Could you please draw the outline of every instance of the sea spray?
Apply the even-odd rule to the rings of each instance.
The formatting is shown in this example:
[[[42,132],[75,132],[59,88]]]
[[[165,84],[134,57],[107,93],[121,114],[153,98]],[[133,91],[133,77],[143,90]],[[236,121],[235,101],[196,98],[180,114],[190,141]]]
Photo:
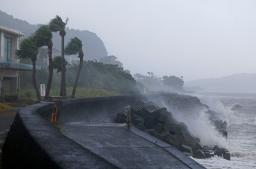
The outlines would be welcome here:
[[[225,148],[229,147],[226,139],[216,128],[216,127],[210,117],[213,114],[209,114],[209,109],[210,111],[209,107],[201,103],[199,99],[197,102],[197,98],[190,96],[187,97],[189,98],[185,98],[184,104],[190,104],[192,105],[188,108],[183,108],[182,106],[173,105],[170,101],[163,98],[155,100],[153,100],[153,102],[161,107],[166,107],[168,110],[172,115],[178,122],[183,122],[187,127],[192,136],[196,137],[200,139],[200,144],[203,146],[207,146],[212,147],[216,145]],[[217,112],[222,116],[223,116],[223,112],[216,111]],[[175,102],[174,98],[173,97],[171,102]],[[194,103],[191,103],[191,100],[195,100]],[[215,113],[215,111],[211,111],[210,112],[211,113]],[[184,107],[188,106],[184,105]],[[219,117],[219,115],[216,116]]]
[[[230,121],[233,116],[232,106],[230,107],[225,106],[220,100],[220,99],[216,97],[203,96],[198,95],[198,96],[201,102],[209,107],[209,109],[213,110],[215,113],[212,115],[217,119],[226,121],[229,126],[230,122]]]
[[[229,144],[229,148],[232,157],[230,161],[228,161],[218,157],[215,157],[207,159],[194,159],[203,165],[207,168],[212,169],[252,169],[256,168],[256,161],[255,163],[256,155],[256,148],[255,144],[256,140],[256,128],[255,117],[256,117],[255,113],[256,97],[252,98],[251,95],[241,97],[236,95],[223,97],[224,96],[211,96],[201,97],[200,98],[201,101],[206,104],[212,109],[217,108],[224,108],[223,110],[224,116],[228,122],[228,136],[227,140]]]
[[[209,114],[205,112],[208,110],[201,110],[195,113],[196,112],[191,113],[188,117],[186,114],[188,113],[183,113],[182,111],[178,111],[170,110],[170,108],[167,109],[172,113],[174,117],[177,121],[182,122],[186,124],[190,133],[195,137],[199,138],[200,139],[200,143],[202,146],[206,146],[213,147],[216,145],[227,148],[227,143],[226,138],[219,133],[216,128],[210,120]]]

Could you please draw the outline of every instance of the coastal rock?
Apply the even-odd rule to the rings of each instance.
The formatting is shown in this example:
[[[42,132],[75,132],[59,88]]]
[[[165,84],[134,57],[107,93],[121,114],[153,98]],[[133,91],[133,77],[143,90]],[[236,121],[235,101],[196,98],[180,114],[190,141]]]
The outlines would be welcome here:
[[[194,150],[193,157],[200,159],[205,159],[206,157],[202,149],[199,149],[195,151]]]
[[[227,149],[218,147],[219,146],[214,146],[213,151],[214,149],[214,155],[216,155],[220,157],[222,157],[227,160],[230,160],[231,158],[231,157],[230,153]]]
[[[228,137],[227,126],[227,122],[225,121],[220,120],[216,120],[215,119],[214,124],[216,128],[223,136],[227,138]]]
[[[200,144],[200,139],[195,137],[191,135],[187,128],[187,127],[184,123],[176,121],[170,112],[165,108],[158,107],[154,103],[150,102],[143,102],[141,101],[131,107],[130,111],[131,113],[131,120],[133,125],[139,129],[148,133],[174,146],[188,155],[197,158],[209,158],[215,155],[220,156],[226,159],[230,159],[230,155],[227,149],[217,147],[211,148],[206,146],[202,147]],[[114,117],[114,122],[121,123],[127,123],[127,111],[122,112],[117,114],[115,118]],[[223,121],[216,121],[216,128],[218,127],[219,131],[223,130],[223,134],[225,134],[227,124]]]
[[[127,116],[126,115],[122,113],[118,113],[115,117],[114,122],[117,123],[125,123],[127,119]]]

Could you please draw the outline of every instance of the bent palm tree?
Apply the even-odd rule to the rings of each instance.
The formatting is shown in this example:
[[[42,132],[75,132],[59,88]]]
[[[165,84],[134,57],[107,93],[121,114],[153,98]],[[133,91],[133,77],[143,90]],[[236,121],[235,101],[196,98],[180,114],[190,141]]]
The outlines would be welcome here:
[[[61,65],[61,79],[60,92],[60,96],[66,96],[66,70],[65,66],[64,49],[64,38],[66,33],[65,30],[66,25],[68,20],[67,19],[64,23],[60,16],[57,16],[51,20],[49,24],[50,30],[53,32],[59,32],[59,34],[61,37],[61,56],[62,60]]]
[[[40,94],[39,91],[37,84],[36,75],[36,63],[38,51],[34,37],[28,37],[22,41],[20,45],[20,49],[16,52],[18,57],[23,58],[29,58],[31,60],[32,64],[32,76],[33,84],[36,94],[37,99],[40,100],[41,100]]]
[[[65,53],[70,55],[75,54],[79,53],[78,54],[78,56],[80,60],[78,69],[74,84],[72,92],[72,98],[74,98],[76,93],[76,89],[78,84],[78,79],[79,81],[80,74],[83,64],[83,59],[84,55],[82,47],[83,47],[81,40],[78,38],[76,37],[72,39],[71,40],[68,44],[65,49]]]
[[[55,56],[53,60],[53,69],[56,69],[58,74],[60,71],[61,73],[61,64],[62,60],[61,56]],[[65,67],[67,65],[67,61],[65,59]]]
[[[48,77],[46,89],[45,98],[48,99],[50,94],[51,87],[53,74],[53,68],[52,49],[53,45],[52,40],[52,34],[50,30],[48,25],[42,25],[35,33],[35,37],[36,43],[38,47],[47,46],[48,48],[48,60],[49,64],[48,69]]]

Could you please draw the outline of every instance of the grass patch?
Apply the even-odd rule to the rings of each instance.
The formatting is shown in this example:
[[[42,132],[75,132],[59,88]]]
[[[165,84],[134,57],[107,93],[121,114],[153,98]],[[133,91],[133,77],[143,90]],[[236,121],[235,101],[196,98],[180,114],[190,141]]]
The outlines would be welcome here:
[[[76,98],[87,97],[96,97],[111,96],[115,96],[120,94],[118,92],[110,91],[103,89],[88,88],[84,88],[78,87],[76,93]],[[59,96],[59,89],[52,89],[51,92],[51,96]],[[67,96],[71,96],[73,87],[68,87],[67,90]]]
[[[0,103],[0,112],[2,112],[11,110],[15,109],[13,107],[9,105],[4,103]]]
[[[82,87],[78,87],[77,90],[76,94],[76,98],[89,97],[98,97],[115,96],[120,95],[120,93],[113,91],[111,91],[103,89],[87,88]],[[29,102],[34,100],[35,102],[36,98],[36,97],[34,89],[22,89],[20,92],[20,99],[24,101]],[[53,96],[59,96],[59,89],[57,88],[52,88],[51,91],[50,95]],[[72,87],[68,87],[67,90],[67,96],[71,96],[72,90],[73,89]]]

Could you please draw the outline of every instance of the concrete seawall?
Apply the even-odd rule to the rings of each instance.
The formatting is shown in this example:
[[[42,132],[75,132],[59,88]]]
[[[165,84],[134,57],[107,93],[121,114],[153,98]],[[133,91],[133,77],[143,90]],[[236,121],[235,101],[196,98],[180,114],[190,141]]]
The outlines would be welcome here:
[[[96,151],[95,147],[86,147],[88,144],[78,142],[64,135],[60,131],[57,127],[52,126],[49,119],[53,108],[53,103],[39,103],[34,105],[23,108],[18,112],[12,125],[3,148],[3,167],[6,169],[26,169],[30,168],[39,169],[52,169],[95,169],[136,168],[144,168],[137,165],[125,166],[123,167],[117,163],[113,162],[113,158],[109,159],[105,156],[98,153],[101,151]],[[88,122],[110,122],[110,119],[118,112],[122,110],[124,106],[131,105],[142,97],[120,96],[115,97],[98,98],[84,99],[76,99],[63,101],[58,120],[58,127],[68,122],[74,122],[82,119]],[[173,161],[173,166],[168,166],[171,168],[189,168],[198,169],[203,167],[178,151],[174,148],[170,146],[161,147],[164,143],[160,145],[154,144],[154,147],[161,153],[163,151],[167,152],[166,157],[170,156],[169,162],[170,165]],[[146,148],[149,150],[153,150],[149,136],[138,131],[133,134],[126,130],[124,131],[129,133],[127,134],[137,135],[150,145]],[[124,130],[120,128],[117,130],[123,133]],[[135,142],[142,142],[136,137]],[[109,151],[104,151],[105,154],[109,153]],[[108,132],[105,128],[103,132]],[[162,143],[160,141],[156,139],[158,143]],[[132,146],[129,143],[127,147]],[[136,147],[132,148],[137,151]],[[161,160],[161,156],[157,157]],[[164,159],[168,161],[168,157]],[[90,138],[89,135],[86,139]]]

